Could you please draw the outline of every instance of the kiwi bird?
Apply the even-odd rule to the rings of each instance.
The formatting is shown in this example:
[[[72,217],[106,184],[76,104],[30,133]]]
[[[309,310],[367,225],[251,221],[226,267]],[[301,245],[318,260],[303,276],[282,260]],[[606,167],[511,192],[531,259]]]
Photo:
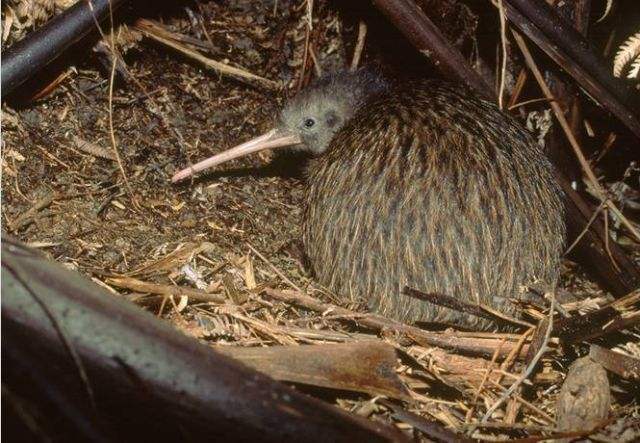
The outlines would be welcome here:
[[[552,286],[557,282],[565,234],[563,197],[548,159],[533,138],[515,119],[463,87],[436,80],[418,80],[393,87],[371,72],[363,70],[335,74],[319,81],[291,99],[281,111],[277,129],[176,173],[174,183],[209,167],[259,150],[287,146],[311,153],[306,179],[307,195],[303,219],[303,241],[316,281],[340,295],[367,301],[372,311],[403,321],[443,322],[479,329],[492,328],[491,321],[401,295],[404,285],[423,291],[446,294],[468,303],[478,303],[514,316],[517,310],[509,299],[521,299],[522,287],[538,280]]]

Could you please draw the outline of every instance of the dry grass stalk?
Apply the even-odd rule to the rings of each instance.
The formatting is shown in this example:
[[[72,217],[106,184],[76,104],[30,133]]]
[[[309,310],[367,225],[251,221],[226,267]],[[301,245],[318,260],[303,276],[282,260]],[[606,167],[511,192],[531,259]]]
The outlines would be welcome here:
[[[212,294],[199,290],[170,285],[163,285],[146,282],[128,277],[120,278],[107,278],[104,282],[110,285],[135,291],[140,292],[172,296],[186,296],[201,302],[225,303],[226,299],[220,295]]]

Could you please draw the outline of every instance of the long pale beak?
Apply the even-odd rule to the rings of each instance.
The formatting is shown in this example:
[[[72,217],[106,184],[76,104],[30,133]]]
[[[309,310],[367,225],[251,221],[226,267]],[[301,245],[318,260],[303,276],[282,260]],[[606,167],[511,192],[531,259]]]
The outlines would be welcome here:
[[[265,134],[206,159],[196,164],[177,172],[171,179],[172,183],[175,183],[189,177],[197,172],[204,170],[231,160],[264,150],[294,145],[302,143],[300,137],[292,133],[281,131],[283,130],[273,129]]]

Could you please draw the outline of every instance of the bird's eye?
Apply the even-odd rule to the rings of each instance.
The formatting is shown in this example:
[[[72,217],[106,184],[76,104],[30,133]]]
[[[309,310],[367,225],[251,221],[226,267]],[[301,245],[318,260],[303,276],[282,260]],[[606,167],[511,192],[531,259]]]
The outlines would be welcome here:
[[[304,120],[304,126],[307,128],[312,128],[315,124],[315,120],[311,118],[308,118]]]

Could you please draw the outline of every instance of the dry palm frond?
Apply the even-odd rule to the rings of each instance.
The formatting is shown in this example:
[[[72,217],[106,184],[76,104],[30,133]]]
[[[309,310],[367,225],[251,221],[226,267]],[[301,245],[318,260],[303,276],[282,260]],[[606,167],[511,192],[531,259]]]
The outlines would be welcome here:
[[[638,77],[638,72],[640,69],[640,32],[637,32],[626,40],[619,48],[615,56],[613,66],[613,75],[616,77],[622,77],[626,72],[626,77],[632,79]]]

